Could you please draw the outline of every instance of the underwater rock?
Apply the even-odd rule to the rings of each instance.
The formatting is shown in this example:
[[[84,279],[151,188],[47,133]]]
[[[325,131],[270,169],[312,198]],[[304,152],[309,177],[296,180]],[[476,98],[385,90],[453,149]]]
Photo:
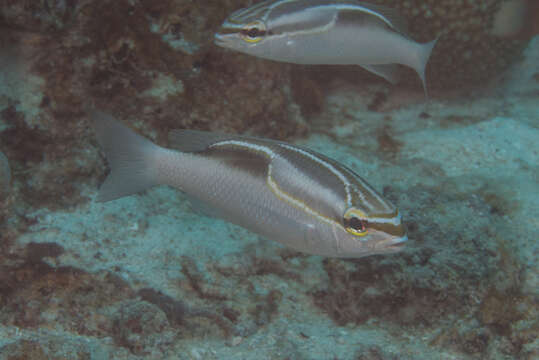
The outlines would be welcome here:
[[[11,173],[8,161],[6,156],[1,152],[0,153],[0,199],[1,199],[6,196],[9,190],[11,181]]]
[[[145,349],[158,345],[172,343],[173,337],[166,315],[156,306],[152,304],[135,300],[130,300],[120,306],[116,313],[113,316],[113,327],[112,331],[115,343],[130,350],[133,354],[142,355],[147,351]]]
[[[185,128],[256,134],[283,139],[307,134],[308,127],[293,107],[289,90],[290,86],[289,71],[276,64],[254,62],[247,58],[224,57],[212,44],[213,35],[210,23],[219,23],[225,15],[220,4],[193,5],[170,1],[155,3],[120,0],[111,2],[88,1],[80,4],[50,5],[46,3],[25,4],[14,2],[0,10],[0,49],[9,48],[19,58],[9,58],[9,64],[24,64],[0,69],[0,84],[5,79],[11,80],[9,86],[0,86],[0,141],[12,164],[23,163],[20,181],[28,185],[17,190],[31,206],[62,206],[83,199],[83,192],[73,186],[77,180],[90,179],[95,172],[95,155],[87,152],[94,134],[83,117],[82,105],[89,102],[139,124],[143,133],[163,138],[170,129]],[[176,40],[193,45],[176,48]],[[97,169],[97,177],[105,169]],[[32,172],[23,171],[32,166]]]
[[[522,39],[504,38],[492,34],[494,24],[497,17],[504,16],[502,7],[506,0],[474,0],[464,1],[442,0],[405,0],[395,1],[379,0],[374,2],[396,7],[409,21],[411,36],[425,42],[435,35],[440,36],[439,42],[434,50],[427,71],[427,79],[429,79],[429,87],[439,88],[481,87],[492,78],[497,76],[510,65],[520,58],[523,50],[529,42],[531,36]],[[524,22],[527,20],[521,17],[520,21]]]
[[[74,129],[66,129],[66,123],[73,127],[77,124],[71,120],[80,117],[81,104],[90,99],[97,105],[122,112],[125,117],[151,117],[159,127],[178,128],[185,127],[212,130],[243,132],[247,131],[271,137],[286,138],[305,134],[307,127],[290,114],[289,108],[290,98],[286,90],[289,86],[289,73],[276,64],[257,63],[245,58],[223,55],[213,44],[212,24],[218,25],[224,15],[222,4],[200,3],[186,3],[171,1],[156,2],[119,0],[111,2],[87,1],[80,4],[57,4],[38,3],[27,6],[21,3],[13,3],[10,8],[0,12],[0,19],[11,28],[26,30],[14,37],[14,45],[26,48],[28,67],[33,75],[43,78],[42,123],[47,123],[51,131],[74,133]]]
[[[224,18],[247,1],[193,2],[174,0],[153,1],[10,2],[0,10],[0,22],[25,31],[26,42],[14,42],[40,50],[28,74],[43,80],[32,115],[16,95],[0,94],[0,145],[16,175],[9,193],[9,210],[0,211],[0,355],[20,359],[61,358],[125,359],[130,358],[289,359],[538,359],[537,250],[539,208],[537,196],[537,113],[539,37],[534,40],[526,63],[515,68],[518,78],[509,94],[503,86],[484,96],[433,100],[427,110],[413,105],[387,111],[389,101],[368,87],[362,90],[330,87],[313,72],[306,74],[284,65],[227,53],[207,42]],[[180,127],[242,132],[289,139],[307,132],[307,126],[298,121],[289,93],[295,92],[309,108],[319,107],[320,117],[309,117],[314,135],[297,143],[325,153],[372,179],[387,198],[400,205],[410,234],[410,247],[397,255],[347,261],[300,255],[221,221],[190,212],[191,206],[181,194],[165,187],[103,206],[93,200],[105,174],[93,132],[80,107],[88,101],[125,119],[140,132],[165,145],[165,132]],[[486,73],[480,71],[482,53],[486,64],[498,61],[495,55],[506,48],[507,64],[518,58],[521,40],[491,35],[489,22],[505,2],[463,0],[377,1],[397,5],[411,20],[411,32],[430,40],[433,29],[452,29],[439,40],[429,80],[449,84],[479,85],[475,79],[496,73],[506,65],[485,65]],[[468,65],[457,52],[475,47]],[[429,23],[421,6],[436,10]],[[472,27],[473,15],[489,13]],[[324,80],[336,75],[324,70]]]

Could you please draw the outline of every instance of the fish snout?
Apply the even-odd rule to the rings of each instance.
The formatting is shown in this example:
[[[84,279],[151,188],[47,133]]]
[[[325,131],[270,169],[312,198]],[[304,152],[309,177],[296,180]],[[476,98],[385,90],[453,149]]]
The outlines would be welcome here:
[[[215,33],[214,38],[214,44],[223,47],[225,47],[226,41],[226,35],[219,33]]]
[[[407,234],[402,235],[404,236],[398,237],[394,237],[389,240],[384,244],[386,249],[390,251],[399,251],[403,249],[408,241],[408,237]]]

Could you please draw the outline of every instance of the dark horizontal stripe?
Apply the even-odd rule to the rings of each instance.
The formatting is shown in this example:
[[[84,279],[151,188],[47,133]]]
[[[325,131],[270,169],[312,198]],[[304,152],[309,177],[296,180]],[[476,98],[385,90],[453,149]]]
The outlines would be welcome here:
[[[261,153],[254,150],[234,145],[223,145],[216,147],[211,147],[196,153],[198,155],[219,161],[233,168],[243,171],[248,175],[252,175],[266,179],[268,172],[268,167],[270,160],[264,153]]]
[[[401,224],[397,225],[385,223],[368,222],[367,225],[367,229],[372,228],[397,237],[402,237],[406,234],[405,227]]]
[[[391,213],[377,213],[369,214],[369,217],[374,218],[382,218],[389,219],[394,218],[398,216],[398,209],[395,209],[395,211]]]

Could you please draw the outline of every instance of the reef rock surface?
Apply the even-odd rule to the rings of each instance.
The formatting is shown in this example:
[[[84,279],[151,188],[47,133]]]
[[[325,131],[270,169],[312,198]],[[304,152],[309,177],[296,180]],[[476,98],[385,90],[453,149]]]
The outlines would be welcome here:
[[[419,83],[387,85],[352,67],[308,68],[274,63],[222,50],[212,45],[213,33],[228,14],[250,1],[74,1],[38,2],[2,0],[1,4],[0,107],[0,150],[9,161],[11,179],[0,200],[0,359],[439,359],[534,359],[538,357],[538,311],[539,127],[539,39],[496,38],[491,31],[504,1],[413,1],[376,1],[397,7],[409,18],[411,33],[423,42],[442,34],[427,75],[435,87],[427,104]],[[398,205],[408,226],[410,243],[401,253],[353,260],[328,259],[294,252],[228,223],[198,213],[181,193],[165,186],[106,204],[94,202],[107,168],[83,109],[93,105],[118,117],[163,146],[169,129],[186,128],[246,133],[288,140],[315,149],[346,164]],[[446,58],[447,53],[457,57],[473,48],[468,60]]]

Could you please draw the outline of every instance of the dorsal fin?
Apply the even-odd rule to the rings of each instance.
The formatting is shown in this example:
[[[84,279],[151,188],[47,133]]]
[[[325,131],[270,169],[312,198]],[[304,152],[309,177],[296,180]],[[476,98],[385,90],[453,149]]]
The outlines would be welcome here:
[[[401,15],[397,9],[367,2],[355,0],[312,0],[308,1],[300,0],[295,1],[276,1],[267,7],[272,10],[270,13],[273,18],[287,18],[292,12],[294,15],[294,22],[287,21],[289,27],[296,27],[305,23],[314,24],[319,26],[333,21],[335,11],[338,15],[338,19],[346,18],[358,20],[358,15],[362,18],[368,18],[386,26],[391,29],[408,37],[407,22],[406,18]]]
[[[179,130],[173,130],[168,133],[169,146],[177,150],[184,152],[197,152],[205,150],[211,145],[217,142],[242,138],[241,136],[232,134],[226,134],[206,131],[190,130],[185,130],[181,129]]]
[[[178,129],[174,130],[171,130],[168,135],[169,146],[174,149],[184,152],[199,152],[207,149],[209,146],[218,142],[232,140],[255,142],[262,142],[268,144],[272,144],[279,143],[279,141],[275,140],[246,135],[229,134],[216,132],[182,129]]]

